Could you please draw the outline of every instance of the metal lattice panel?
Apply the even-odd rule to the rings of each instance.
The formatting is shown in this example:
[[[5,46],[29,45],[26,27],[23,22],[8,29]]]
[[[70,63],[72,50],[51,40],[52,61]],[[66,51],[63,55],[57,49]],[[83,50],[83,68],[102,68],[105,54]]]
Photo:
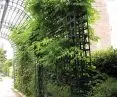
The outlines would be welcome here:
[[[24,6],[25,8],[24,1],[22,0],[0,0],[0,37],[7,39],[8,39],[8,36],[10,32],[10,28],[18,27],[20,24],[21,28],[23,23],[23,26],[25,26],[28,24],[24,23],[30,19],[28,14],[24,11]]]
[[[48,82],[46,81],[50,80],[54,83],[61,86],[62,85],[68,85],[69,95],[68,97],[84,97],[85,93],[84,95],[85,91],[83,89],[86,85],[87,81],[85,81],[85,79],[89,78],[84,75],[86,72],[86,67],[89,65],[91,65],[91,60],[90,45],[89,30],[87,8],[86,8],[83,6],[78,6],[70,5],[69,9],[70,9],[67,13],[60,15],[55,16],[59,18],[58,20],[60,24],[57,30],[50,35],[55,38],[60,37],[62,37],[59,39],[65,39],[67,40],[66,44],[67,46],[65,47],[69,49],[69,53],[73,53],[72,57],[68,54],[62,57],[58,60],[57,61],[58,64],[55,67],[56,69],[52,71],[48,69],[44,68],[43,64],[39,63],[39,66],[41,67],[35,67],[37,68],[36,71],[37,71],[36,75],[38,75],[36,79],[36,83],[38,84],[36,91],[37,89],[37,96],[35,97],[44,97],[44,96],[46,92],[46,86]],[[53,77],[49,76],[51,75],[52,72],[54,76]],[[46,75],[46,74],[50,74],[50,75]],[[52,95],[51,92],[50,95]],[[53,96],[52,96],[50,97],[55,97]],[[60,17],[62,18],[61,20]],[[60,92],[59,90],[58,92]],[[86,61],[87,60],[89,61]],[[42,72],[39,72],[40,71]]]
[[[84,61],[83,60],[84,57],[90,60],[88,61],[91,61],[90,47],[89,34],[88,24],[87,9],[85,9],[83,13],[83,11],[80,13],[81,12],[77,13],[73,11],[68,13],[66,18],[67,22],[67,29],[69,33],[69,39],[71,42],[72,43],[68,45],[73,46],[75,46],[81,50],[81,52],[78,52],[79,51],[78,50],[74,48],[74,57],[78,56],[77,55],[77,53],[79,53],[79,54],[81,57],[81,59],[76,58],[74,62],[74,68],[72,73],[76,76],[72,79],[75,79],[76,79],[74,83],[74,80],[73,81],[73,83],[71,80],[71,95],[76,95],[73,97],[81,97],[81,96],[83,97],[83,93],[81,89],[81,86],[80,85],[84,83],[84,80],[82,80],[81,76],[83,76],[83,70],[85,65],[88,64],[89,64],[89,62],[87,63]],[[81,6],[81,8],[79,10],[83,8]],[[70,59],[69,57],[68,60]]]

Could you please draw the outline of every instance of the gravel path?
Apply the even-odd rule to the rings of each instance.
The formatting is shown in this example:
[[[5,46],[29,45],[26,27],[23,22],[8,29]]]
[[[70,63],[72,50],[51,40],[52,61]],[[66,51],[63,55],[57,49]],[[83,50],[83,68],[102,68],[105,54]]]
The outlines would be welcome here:
[[[1,79],[3,79],[4,80],[0,81],[0,97],[22,97],[20,96],[13,91],[12,88],[12,84],[13,80],[11,78],[5,77]]]

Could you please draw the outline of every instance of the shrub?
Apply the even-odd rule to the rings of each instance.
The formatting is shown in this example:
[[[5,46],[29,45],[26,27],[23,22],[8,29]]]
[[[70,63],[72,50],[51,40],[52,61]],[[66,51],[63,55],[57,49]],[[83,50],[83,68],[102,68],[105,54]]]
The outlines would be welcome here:
[[[108,78],[105,82],[100,85],[98,85],[98,86],[94,88],[94,90],[93,94],[91,94],[87,97],[117,97],[117,79],[113,78]]]
[[[113,77],[117,77],[117,50],[112,48],[108,48],[110,49],[95,52],[93,55],[93,56],[92,60],[93,59],[92,63],[95,67],[96,65],[96,69],[103,73],[109,74],[108,75]]]

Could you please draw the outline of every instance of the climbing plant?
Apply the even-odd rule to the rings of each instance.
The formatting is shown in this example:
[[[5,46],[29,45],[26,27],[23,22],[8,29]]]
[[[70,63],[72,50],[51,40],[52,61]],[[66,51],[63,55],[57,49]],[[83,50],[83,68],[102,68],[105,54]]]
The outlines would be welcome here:
[[[28,29],[24,28],[20,29],[13,29],[10,38],[16,45],[15,63],[16,69],[16,75],[15,84],[16,88],[23,92],[29,97],[37,96],[38,97],[86,97],[87,93],[91,88],[91,82],[94,70],[93,66],[90,63],[90,40],[94,40],[98,39],[94,35],[93,30],[90,25],[90,23],[94,22],[95,18],[95,11],[92,6],[93,0],[25,0],[26,8],[26,12],[30,12],[32,19],[29,23]]]

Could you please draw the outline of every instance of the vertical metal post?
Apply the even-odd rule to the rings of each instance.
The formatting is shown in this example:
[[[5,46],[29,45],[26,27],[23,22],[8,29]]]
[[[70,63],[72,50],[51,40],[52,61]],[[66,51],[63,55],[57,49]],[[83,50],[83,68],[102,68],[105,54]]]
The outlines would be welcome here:
[[[4,23],[4,19],[8,8],[9,2],[11,0],[6,0],[6,1],[3,12],[0,24],[0,32],[1,32],[3,21]]]
[[[36,68],[37,73],[36,71],[37,76],[36,74],[37,78],[36,77],[37,82],[36,80],[37,86],[36,97],[44,97],[43,86],[43,65],[41,65],[37,64],[36,66],[37,70]]]

